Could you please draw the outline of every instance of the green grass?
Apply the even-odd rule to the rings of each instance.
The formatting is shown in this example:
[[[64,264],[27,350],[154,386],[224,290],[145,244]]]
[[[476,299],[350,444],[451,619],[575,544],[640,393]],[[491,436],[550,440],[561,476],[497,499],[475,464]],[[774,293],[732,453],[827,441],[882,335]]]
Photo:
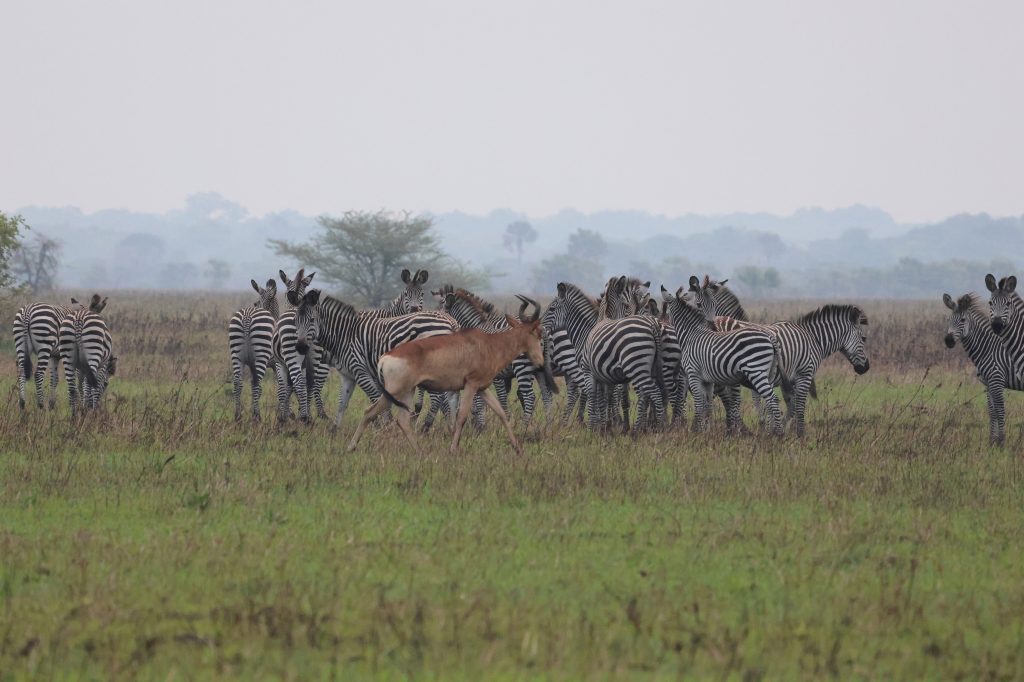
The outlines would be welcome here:
[[[424,460],[410,455],[395,428],[369,433],[355,455],[342,452],[363,400],[357,400],[338,435],[321,422],[311,427],[233,424],[224,385],[211,379],[181,383],[126,377],[116,379],[104,413],[73,429],[65,412],[20,414],[9,401],[0,426],[0,678],[180,678],[242,677],[432,679],[630,677],[762,678],[1024,678],[1024,466],[1021,461],[1021,401],[1009,395],[1010,425],[1006,450],[988,448],[984,396],[969,374],[953,371],[852,374],[832,369],[823,374],[805,441],[674,433],[603,439],[579,429],[539,424],[529,432],[526,457],[516,458],[496,425],[481,435],[467,434],[462,455],[448,456],[446,433],[432,433]]]

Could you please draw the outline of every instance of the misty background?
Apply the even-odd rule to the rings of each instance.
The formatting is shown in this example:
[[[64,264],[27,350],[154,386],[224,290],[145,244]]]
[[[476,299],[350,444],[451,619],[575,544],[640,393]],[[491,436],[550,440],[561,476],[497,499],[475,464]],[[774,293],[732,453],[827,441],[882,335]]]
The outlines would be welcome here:
[[[1024,265],[1024,219],[963,214],[925,225],[899,224],[883,210],[858,205],[835,210],[803,209],[789,215],[755,214],[660,216],[641,211],[603,211],[587,214],[569,208],[542,218],[503,208],[478,217],[458,212],[430,214],[442,248],[448,255],[488,275],[488,291],[551,294],[558,280],[576,281],[596,291],[611,274],[631,273],[671,287],[682,285],[690,273],[726,277],[750,297],[931,297],[944,291],[979,288],[985,272],[1008,273]],[[242,205],[212,192],[189,195],[181,209],[158,213],[107,210],[88,213],[76,208],[20,208],[34,234],[43,234],[61,244],[57,286],[88,289],[137,288],[239,290],[247,288],[250,277],[262,282],[283,267],[291,269],[301,265],[275,253],[268,240],[307,242],[321,230],[316,218],[293,210],[254,216]]]

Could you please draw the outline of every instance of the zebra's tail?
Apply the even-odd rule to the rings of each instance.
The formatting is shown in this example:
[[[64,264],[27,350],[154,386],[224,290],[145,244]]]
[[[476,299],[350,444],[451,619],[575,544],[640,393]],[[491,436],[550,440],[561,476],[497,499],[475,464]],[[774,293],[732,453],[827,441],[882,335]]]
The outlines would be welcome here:
[[[96,386],[98,383],[98,378],[96,374],[96,369],[90,361],[82,346],[82,338],[84,331],[85,324],[83,320],[76,318],[73,325],[73,349],[76,364],[85,368],[84,372],[86,379],[90,386]]]
[[[31,341],[31,336],[23,320],[22,312],[20,309],[15,317],[13,328],[13,334],[15,342],[16,358],[19,372],[21,376],[27,380],[31,377],[33,364],[32,362]]]
[[[773,354],[771,363],[768,372],[768,378],[774,386],[777,383],[784,385],[789,381],[784,375],[781,364],[781,345],[778,338],[775,334],[768,334],[773,348]]]

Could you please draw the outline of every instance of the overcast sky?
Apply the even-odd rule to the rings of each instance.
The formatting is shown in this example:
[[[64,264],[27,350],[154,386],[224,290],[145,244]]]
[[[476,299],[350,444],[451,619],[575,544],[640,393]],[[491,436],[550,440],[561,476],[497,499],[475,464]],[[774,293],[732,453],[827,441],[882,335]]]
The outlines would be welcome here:
[[[483,212],[506,206],[539,216],[570,206],[581,210],[640,209],[669,214],[765,210],[784,214],[804,206],[838,207],[860,202],[881,207],[907,223],[935,219],[966,210],[1014,216],[1024,211],[1024,1],[739,2],[451,1],[272,2],[201,0],[98,2],[36,0],[6,3],[1,11],[0,210],[35,204],[162,211],[182,205],[186,194],[213,189],[259,213],[287,208],[313,214],[353,208]]]

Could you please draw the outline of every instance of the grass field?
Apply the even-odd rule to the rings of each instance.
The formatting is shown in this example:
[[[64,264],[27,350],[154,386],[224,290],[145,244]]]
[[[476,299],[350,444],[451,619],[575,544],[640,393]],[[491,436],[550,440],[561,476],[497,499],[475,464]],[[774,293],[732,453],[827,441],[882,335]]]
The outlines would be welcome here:
[[[0,678],[181,679],[236,677],[433,679],[630,677],[776,679],[827,677],[1024,679],[1024,464],[1021,457],[1024,404],[1009,394],[1007,448],[989,449],[984,394],[958,350],[945,350],[942,304],[870,303],[872,371],[858,378],[840,357],[819,374],[820,399],[810,405],[807,439],[722,438],[720,413],[713,433],[697,436],[684,431],[605,439],[543,419],[529,429],[524,458],[515,457],[496,424],[464,441],[464,454],[451,458],[441,430],[429,436],[429,457],[412,457],[393,427],[368,434],[357,454],[342,451],[364,401],[359,395],[338,434],[325,424],[277,426],[271,389],[265,395],[263,424],[233,423],[226,360],[225,320],[240,298],[112,295],[108,318],[121,362],[102,411],[76,427],[69,423],[63,382],[57,412],[18,411],[9,336],[2,337],[0,444]],[[810,303],[750,307],[770,317],[808,309]]]

